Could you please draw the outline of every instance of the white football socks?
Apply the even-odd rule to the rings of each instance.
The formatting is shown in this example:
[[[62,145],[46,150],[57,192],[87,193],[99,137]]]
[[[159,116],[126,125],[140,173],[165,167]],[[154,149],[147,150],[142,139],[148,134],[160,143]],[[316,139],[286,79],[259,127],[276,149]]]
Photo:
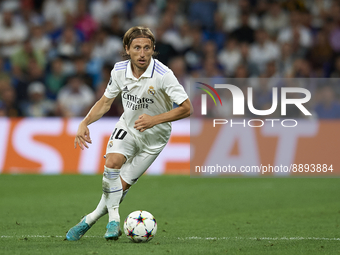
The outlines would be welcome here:
[[[101,199],[95,210],[86,216],[85,222],[91,226],[100,218],[109,212],[109,222],[116,221],[120,222],[119,209],[119,205],[124,199],[129,189],[122,191],[122,186],[119,174],[120,174],[120,169],[114,169],[108,168],[104,165],[103,183],[102,181],[103,193]]]
[[[114,221],[120,222],[119,209],[119,204],[122,197],[123,192],[122,189],[122,184],[120,178],[120,169],[114,169],[104,166],[103,182],[102,183],[103,193],[105,201],[106,206],[109,214],[109,222]]]
[[[105,215],[108,211],[106,205],[104,194],[103,194],[99,203],[96,209],[92,212],[86,216],[86,218],[85,222],[91,226],[101,217]]]

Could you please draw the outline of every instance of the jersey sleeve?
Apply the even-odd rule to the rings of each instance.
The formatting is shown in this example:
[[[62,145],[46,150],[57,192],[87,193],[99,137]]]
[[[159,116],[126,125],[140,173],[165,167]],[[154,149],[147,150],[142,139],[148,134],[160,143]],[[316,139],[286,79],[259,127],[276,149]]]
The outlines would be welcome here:
[[[178,81],[172,71],[170,71],[163,76],[163,90],[164,88],[166,94],[170,97],[171,101],[177,104],[178,105],[182,104],[188,97],[188,96],[183,87]]]
[[[117,97],[117,96],[121,91],[121,90],[117,82],[117,80],[113,69],[111,72],[111,76],[106,88],[105,92],[104,93],[105,97],[109,98],[113,98]]]

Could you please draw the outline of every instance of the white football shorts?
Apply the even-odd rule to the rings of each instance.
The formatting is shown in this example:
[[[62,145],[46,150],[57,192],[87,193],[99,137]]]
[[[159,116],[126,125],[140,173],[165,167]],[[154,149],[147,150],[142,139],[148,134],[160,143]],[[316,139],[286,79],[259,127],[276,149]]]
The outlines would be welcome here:
[[[160,152],[157,154],[151,154],[146,152],[142,150],[138,147],[136,142],[132,136],[128,133],[124,122],[119,120],[116,124],[115,128],[111,135],[107,145],[106,154],[113,153],[118,153],[124,155],[127,159],[121,168],[120,175],[123,180],[127,183],[131,185],[135,184],[140,176],[145,172],[158,156]]]

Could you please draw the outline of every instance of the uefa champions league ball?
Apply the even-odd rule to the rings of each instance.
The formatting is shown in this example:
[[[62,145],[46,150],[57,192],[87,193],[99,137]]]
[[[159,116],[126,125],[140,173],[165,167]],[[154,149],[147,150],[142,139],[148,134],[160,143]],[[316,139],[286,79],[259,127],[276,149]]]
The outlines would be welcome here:
[[[125,219],[124,224],[124,231],[127,237],[134,242],[138,243],[143,242],[147,242],[151,240],[155,235],[157,231],[157,224],[155,219],[153,215],[150,213],[146,211],[138,210],[140,211],[135,211],[129,214],[127,218]]]

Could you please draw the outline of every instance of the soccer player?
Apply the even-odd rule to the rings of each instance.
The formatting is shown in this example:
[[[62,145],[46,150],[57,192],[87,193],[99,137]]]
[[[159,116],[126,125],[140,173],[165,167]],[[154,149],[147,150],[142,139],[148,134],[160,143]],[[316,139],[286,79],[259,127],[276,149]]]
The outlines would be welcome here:
[[[159,61],[153,58],[155,47],[155,39],[151,29],[137,26],[131,28],[124,34],[123,44],[128,60],[116,63],[111,73],[111,77],[104,94],[95,104],[80,124],[74,142],[75,149],[77,145],[82,149],[87,148],[91,141],[88,125],[100,119],[110,108],[116,96],[121,93],[124,112],[117,123],[107,144],[106,155],[102,185],[103,193],[100,201],[96,209],[85,217],[67,232],[66,239],[72,241],[79,240],[95,223],[101,217],[107,213],[109,214],[109,222],[106,226],[107,230],[104,236],[107,240],[117,240],[122,233],[120,227],[119,205],[123,200],[129,189],[148,168],[154,161],[165,146],[170,136],[171,128],[171,122],[187,117],[192,113],[192,106],[188,96],[170,69]],[[179,106],[173,109],[173,102]]]

